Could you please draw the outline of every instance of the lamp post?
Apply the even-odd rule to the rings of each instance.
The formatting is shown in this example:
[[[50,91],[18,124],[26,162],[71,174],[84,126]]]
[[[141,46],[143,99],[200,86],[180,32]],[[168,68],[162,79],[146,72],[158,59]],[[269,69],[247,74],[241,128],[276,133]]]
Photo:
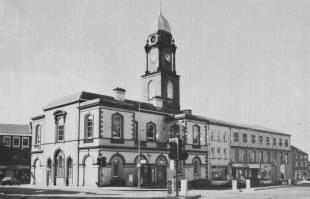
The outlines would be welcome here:
[[[136,129],[138,133],[137,135],[138,143],[138,161],[137,165],[138,169],[138,187],[140,190],[141,184],[141,149],[140,140],[138,126],[135,127],[138,129]],[[140,102],[139,100],[139,105],[138,110],[140,114]]]

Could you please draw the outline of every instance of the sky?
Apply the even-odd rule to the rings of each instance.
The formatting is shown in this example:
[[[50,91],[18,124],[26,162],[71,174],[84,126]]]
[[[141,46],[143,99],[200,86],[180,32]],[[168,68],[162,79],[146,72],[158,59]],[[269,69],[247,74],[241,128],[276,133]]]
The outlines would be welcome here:
[[[176,69],[180,77],[180,100],[182,109],[192,109],[194,114],[221,120],[253,125],[258,125],[279,130],[292,135],[291,143],[309,153],[310,127],[310,36],[310,0],[162,0],[162,12],[169,22],[177,48],[176,57]],[[146,67],[144,46],[154,20],[159,16],[159,0],[88,0],[0,0],[0,123],[29,123],[31,117],[42,114],[42,107],[57,98],[81,91],[86,91],[113,96],[113,88],[120,87],[126,89],[126,99],[141,100],[141,77]]]

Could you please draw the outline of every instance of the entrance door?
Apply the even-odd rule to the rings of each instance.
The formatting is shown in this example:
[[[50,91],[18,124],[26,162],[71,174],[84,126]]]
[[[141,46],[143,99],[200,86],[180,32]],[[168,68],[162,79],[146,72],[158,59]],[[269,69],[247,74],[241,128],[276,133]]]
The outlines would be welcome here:
[[[96,183],[96,182],[98,179],[97,177],[98,173],[98,169],[96,169],[93,165],[93,158],[91,157],[87,157],[84,164],[85,164],[84,171],[84,186],[97,186]]]
[[[165,157],[161,155],[161,156],[158,157],[156,161],[156,180],[157,184],[162,185],[166,185],[167,175],[167,161]]]

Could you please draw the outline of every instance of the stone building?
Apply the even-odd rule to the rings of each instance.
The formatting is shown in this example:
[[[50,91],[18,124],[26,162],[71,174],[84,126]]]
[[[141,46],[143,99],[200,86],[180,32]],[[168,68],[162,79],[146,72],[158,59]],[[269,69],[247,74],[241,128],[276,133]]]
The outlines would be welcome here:
[[[217,185],[229,183],[231,179],[249,178],[260,183],[270,183],[291,178],[290,165],[290,135],[280,132],[263,128],[237,124],[194,115],[191,110],[180,110],[180,77],[177,73],[176,62],[176,47],[168,21],[161,14],[154,22],[152,31],[147,38],[147,42],[144,48],[146,53],[146,67],[142,77],[142,102],[127,99],[125,95],[126,90],[121,88],[114,88],[115,96],[108,96],[86,92],[82,92],[53,101],[43,108],[43,114],[32,118],[33,145],[31,163],[33,176],[30,183],[43,185],[92,186],[108,185],[117,180],[126,181],[127,185],[137,184],[139,170],[141,174],[141,182],[143,186],[154,185],[165,185],[168,178],[172,177],[171,162],[168,157],[169,149],[167,142],[169,138],[178,137],[182,139],[189,156],[187,160],[180,162],[182,178],[186,178],[190,181],[203,179]],[[97,157],[105,157],[107,161],[107,166],[102,168],[96,163]],[[139,157],[138,151],[140,146],[141,152]]]
[[[14,124],[0,124],[0,155],[1,153],[0,160],[0,180],[4,177],[15,177],[21,181],[21,183],[29,183],[30,179],[30,163],[31,157],[30,153],[31,145],[31,133],[29,125]]]

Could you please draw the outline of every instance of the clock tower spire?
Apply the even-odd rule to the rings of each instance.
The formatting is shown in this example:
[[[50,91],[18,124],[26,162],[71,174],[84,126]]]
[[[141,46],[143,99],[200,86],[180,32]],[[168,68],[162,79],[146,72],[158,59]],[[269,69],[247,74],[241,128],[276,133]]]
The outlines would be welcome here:
[[[162,108],[166,110],[176,111],[180,110],[179,87],[179,76],[176,72],[175,59],[176,48],[169,24],[166,18],[162,15],[161,6],[160,4],[160,13],[158,18],[154,21],[151,32],[148,37],[145,47],[146,57],[146,69],[144,75],[142,75],[143,89],[143,101],[151,103],[158,99],[162,100]]]

